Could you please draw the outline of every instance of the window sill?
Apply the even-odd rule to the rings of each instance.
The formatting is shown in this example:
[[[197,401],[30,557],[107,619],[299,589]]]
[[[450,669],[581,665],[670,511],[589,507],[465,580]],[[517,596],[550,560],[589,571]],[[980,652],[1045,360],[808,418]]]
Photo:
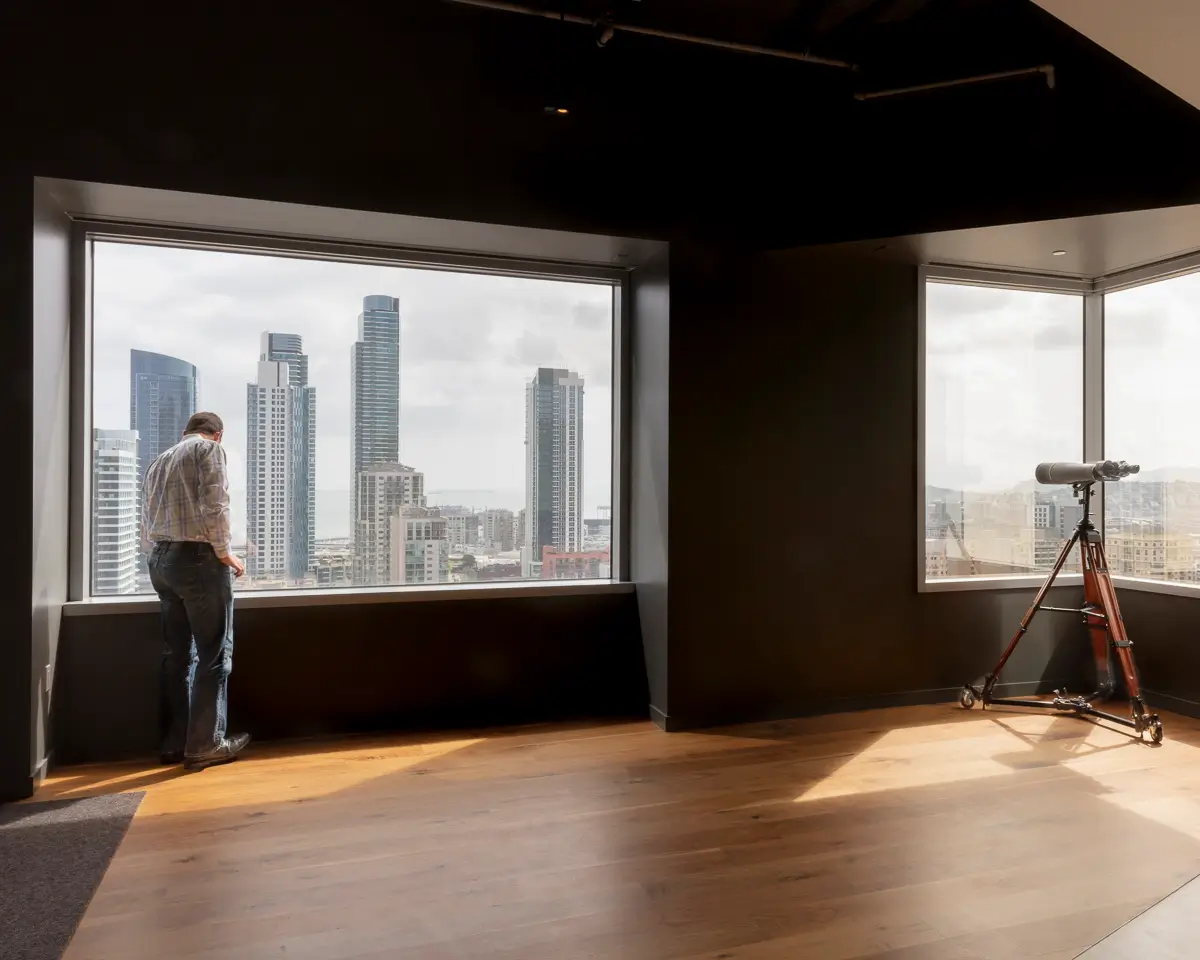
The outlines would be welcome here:
[[[918,585],[918,593],[935,593],[973,591],[991,591],[1025,589],[1037,589],[1045,580],[1044,576],[1021,575],[1012,577],[949,578],[924,582]],[[1200,583],[1193,583],[1137,578],[1113,575],[1112,579],[1117,591],[1134,591],[1200,598]],[[1082,573],[1063,573],[1056,579],[1055,586],[1082,586]]]
[[[1175,581],[1156,580],[1118,576],[1113,576],[1114,585],[1118,591],[1125,590],[1191,597],[1200,599],[1200,584]]]
[[[935,593],[968,591],[1035,590],[1045,582],[1045,575],[1015,575],[1014,576],[946,578],[919,582],[918,593]],[[1061,573],[1055,581],[1055,586],[1082,586],[1082,573]]]
[[[560,581],[525,581],[479,584],[450,584],[422,587],[344,588],[235,592],[235,609],[282,608],[470,600],[507,598],[520,599],[539,597],[634,593],[634,583],[609,580]],[[81,616],[158,612],[160,601],[153,595],[127,595],[95,598],[64,603],[63,616]]]

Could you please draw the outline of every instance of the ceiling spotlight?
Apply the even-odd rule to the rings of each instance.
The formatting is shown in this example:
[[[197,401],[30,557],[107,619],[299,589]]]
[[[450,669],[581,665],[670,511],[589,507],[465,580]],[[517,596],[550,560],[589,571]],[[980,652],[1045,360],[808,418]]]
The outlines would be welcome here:
[[[544,108],[545,113],[557,115],[565,115],[569,114],[569,109],[562,106],[549,106],[549,105]]]
[[[1062,256],[1066,255],[1066,251],[1061,249],[1052,251],[1052,256]]]

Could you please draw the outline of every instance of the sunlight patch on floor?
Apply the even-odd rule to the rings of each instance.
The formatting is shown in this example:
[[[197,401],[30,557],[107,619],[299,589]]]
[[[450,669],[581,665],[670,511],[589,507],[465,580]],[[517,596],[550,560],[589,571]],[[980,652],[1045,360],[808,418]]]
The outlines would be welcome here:
[[[376,746],[271,756],[250,755],[236,762],[192,773],[177,767],[140,767],[115,777],[91,778],[77,774],[60,780],[48,780],[36,796],[38,800],[72,799],[94,795],[143,790],[147,793],[138,811],[137,817],[219,810],[233,807],[324,798],[399,772],[417,768],[484,741],[477,738],[396,747]]]
[[[968,722],[958,721],[913,729],[907,728],[888,732],[796,798],[795,803],[1005,776],[1033,768],[1057,765],[1091,776],[1147,764],[1147,759],[1136,751],[1153,749],[1125,733],[1069,717],[1042,715],[992,714]]]

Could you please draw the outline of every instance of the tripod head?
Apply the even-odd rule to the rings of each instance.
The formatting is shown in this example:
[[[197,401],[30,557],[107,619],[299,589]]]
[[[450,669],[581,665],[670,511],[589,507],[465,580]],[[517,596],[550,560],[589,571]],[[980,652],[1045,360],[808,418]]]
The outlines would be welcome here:
[[[1092,463],[1060,462],[1045,462],[1038,465],[1035,470],[1035,479],[1042,484],[1070,485],[1075,486],[1100,482],[1116,481],[1140,472],[1140,466],[1123,461],[1105,460]]]

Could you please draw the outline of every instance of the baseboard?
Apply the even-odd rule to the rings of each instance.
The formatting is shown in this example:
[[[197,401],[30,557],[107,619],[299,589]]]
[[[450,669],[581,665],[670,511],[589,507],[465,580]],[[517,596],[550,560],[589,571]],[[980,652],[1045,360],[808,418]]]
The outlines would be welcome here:
[[[757,706],[751,709],[731,707],[695,715],[667,715],[651,705],[651,716],[655,723],[667,732],[674,732],[748,723],[757,723],[841,713],[847,713],[878,709],[957,702],[962,686],[851,697],[813,699],[781,704]],[[1051,693],[1057,688],[1079,689],[1079,681],[1065,681],[1060,679],[996,684],[994,693],[999,697],[1023,697]]]
[[[1193,718],[1200,718],[1200,702],[1178,697],[1168,694],[1150,690],[1143,688],[1142,692],[1145,702],[1152,707],[1169,711]]]

